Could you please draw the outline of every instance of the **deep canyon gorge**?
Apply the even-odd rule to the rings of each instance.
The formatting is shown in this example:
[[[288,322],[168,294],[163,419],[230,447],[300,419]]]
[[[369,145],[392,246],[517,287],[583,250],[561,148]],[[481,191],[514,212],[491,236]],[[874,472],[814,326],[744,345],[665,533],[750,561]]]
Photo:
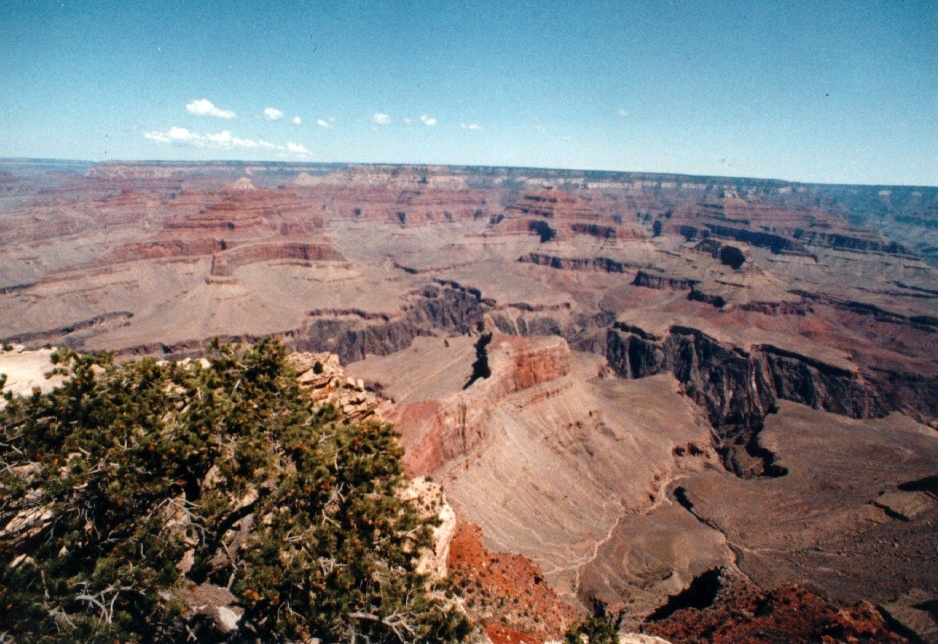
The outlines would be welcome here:
[[[331,352],[400,432],[408,473],[440,483],[462,526],[456,538],[467,561],[478,555],[532,585],[529,618],[482,611],[491,625],[547,639],[559,637],[574,614],[615,615],[619,628],[681,640],[680,608],[711,612],[758,595],[761,608],[784,602],[867,606],[896,636],[936,642],[938,464],[938,188],[818,185],[759,179],[510,168],[268,163],[98,163],[0,160],[0,341],[36,350],[47,345],[113,352],[118,357],[196,358],[214,337],[245,344],[275,334],[296,352]]]

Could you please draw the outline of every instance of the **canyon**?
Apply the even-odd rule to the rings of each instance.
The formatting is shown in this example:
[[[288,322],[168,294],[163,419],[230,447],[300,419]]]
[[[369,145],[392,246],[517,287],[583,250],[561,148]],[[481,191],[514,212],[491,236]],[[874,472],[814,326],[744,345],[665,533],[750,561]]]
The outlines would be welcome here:
[[[244,343],[275,334],[297,351],[335,354],[351,378],[350,394],[363,415],[377,409],[400,430],[409,475],[434,478],[456,511],[464,538],[494,554],[550,589],[551,624],[598,609],[622,629],[678,637],[671,607],[693,589],[710,584],[717,598],[740,595],[868,605],[898,636],[934,642],[938,576],[938,262],[938,187],[814,186],[774,180],[544,169],[277,163],[98,163],[2,160],[0,164],[0,341],[37,350],[47,345],[165,359],[195,357],[215,338]]]

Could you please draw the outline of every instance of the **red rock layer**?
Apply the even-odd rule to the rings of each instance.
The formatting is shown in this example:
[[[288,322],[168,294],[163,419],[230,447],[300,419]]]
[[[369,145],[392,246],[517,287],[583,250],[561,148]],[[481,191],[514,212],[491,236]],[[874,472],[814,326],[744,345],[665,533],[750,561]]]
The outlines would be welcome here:
[[[580,617],[574,609],[560,599],[544,581],[540,569],[528,559],[520,555],[489,553],[483,545],[481,527],[460,521],[451,544],[447,565],[452,580],[464,596],[468,615],[476,623],[482,625],[493,642],[512,642],[530,644],[560,639],[572,623]]]
[[[430,475],[452,461],[467,457],[489,441],[492,427],[487,421],[494,407],[508,395],[560,378],[571,370],[572,357],[567,343],[559,337],[527,338],[508,336],[497,336],[486,349],[492,374],[475,382],[471,387],[442,401],[428,401],[402,406],[396,413],[393,419],[398,426],[404,428],[403,442],[407,451],[404,464],[412,475]]]
[[[808,590],[794,585],[787,585],[769,592],[760,590],[744,579],[723,573],[724,586],[713,604],[703,609],[687,608],[679,610],[663,620],[647,624],[644,632],[675,642],[711,642],[715,644],[750,644],[802,642],[821,642],[828,644],[839,642],[907,642],[903,638],[890,631],[883,618],[872,605],[864,601],[849,607],[831,602]]]
[[[537,191],[523,194],[516,202],[506,208],[503,215],[495,219],[496,230],[506,233],[538,232],[544,241],[545,227],[549,227],[558,238],[563,239],[578,235],[585,235],[608,241],[644,238],[646,233],[636,223],[636,217],[614,199],[599,193],[582,196],[554,188],[544,188]]]
[[[301,262],[334,261],[340,261],[344,258],[329,244],[315,244],[292,242],[269,242],[256,244],[240,246],[227,252],[214,255],[211,274],[217,276],[229,276],[234,269],[245,265],[274,260],[293,260]]]
[[[246,264],[279,259],[295,259],[305,261],[342,260],[341,256],[324,237],[325,222],[322,214],[314,214],[311,207],[293,192],[282,190],[247,190],[242,188],[222,191],[186,191],[171,203],[170,209],[175,213],[152,239],[127,243],[115,249],[111,258],[120,261],[174,257],[197,257],[211,254],[215,256],[212,275],[228,275],[234,268]],[[316,241],[304,241],[310,237],[315,237]]]

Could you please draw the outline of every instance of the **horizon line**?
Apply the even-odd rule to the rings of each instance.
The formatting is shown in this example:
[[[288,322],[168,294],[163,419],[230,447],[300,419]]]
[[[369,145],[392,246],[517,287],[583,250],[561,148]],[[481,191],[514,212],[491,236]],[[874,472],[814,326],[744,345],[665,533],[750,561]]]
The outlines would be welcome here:
[[[908,188],[938,189],[938,185],[892,183],[844,183],[817,181],[807,181],[740,175],[715,175],[671,172],[633,170],[616,170],[568,167],[495,165],[446,163],[404,162],[315,161],[295,160],[208,159],[204,160],[146,159],[111,159],[98,161],[86,159],[73,159],[49,157],[18,157],[0,157],[0,163],[9,162],[20,162],[99,165],[110,164],[135,164],[144,165],[165,164],[188,165],[231,164],[270,164],[286,166],[304,165],[309,166],[381,166],[404,167],[430,167],[480,169],[524,170],[542,172],[574,172],[631,175],[642,175],[681,178],[759,181],[790,185],[844,187]]]

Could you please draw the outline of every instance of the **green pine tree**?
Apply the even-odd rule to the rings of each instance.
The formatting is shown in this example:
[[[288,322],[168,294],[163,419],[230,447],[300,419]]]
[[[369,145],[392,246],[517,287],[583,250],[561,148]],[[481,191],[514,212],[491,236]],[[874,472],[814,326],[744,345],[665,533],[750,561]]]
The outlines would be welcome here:
[[[207,368],[198,363],[160,363],[148,358],[120,365],[109,354],[86,356],[62,349],[52,356],[66,382],[47,394],[11,398],[0,419],[0,630],[22,641],[182,641],[194,635],[202,639],[225,639],[208,618],[194,616],[184,597],[190,588],[203,583],[230,589],[244,613],[231,639],[279,640],[319,637],[326,641],[456,641],[468,633],[468,623],[444,599],[445,586],[431,583],[416,570],[417,555],[431,542],[433,524],[400,498],[404,479],[397,432],[387,423],[346,423],[332,407],[314,405],[298,385],[281,342],[264,339],[246,350],[212,343]]]

